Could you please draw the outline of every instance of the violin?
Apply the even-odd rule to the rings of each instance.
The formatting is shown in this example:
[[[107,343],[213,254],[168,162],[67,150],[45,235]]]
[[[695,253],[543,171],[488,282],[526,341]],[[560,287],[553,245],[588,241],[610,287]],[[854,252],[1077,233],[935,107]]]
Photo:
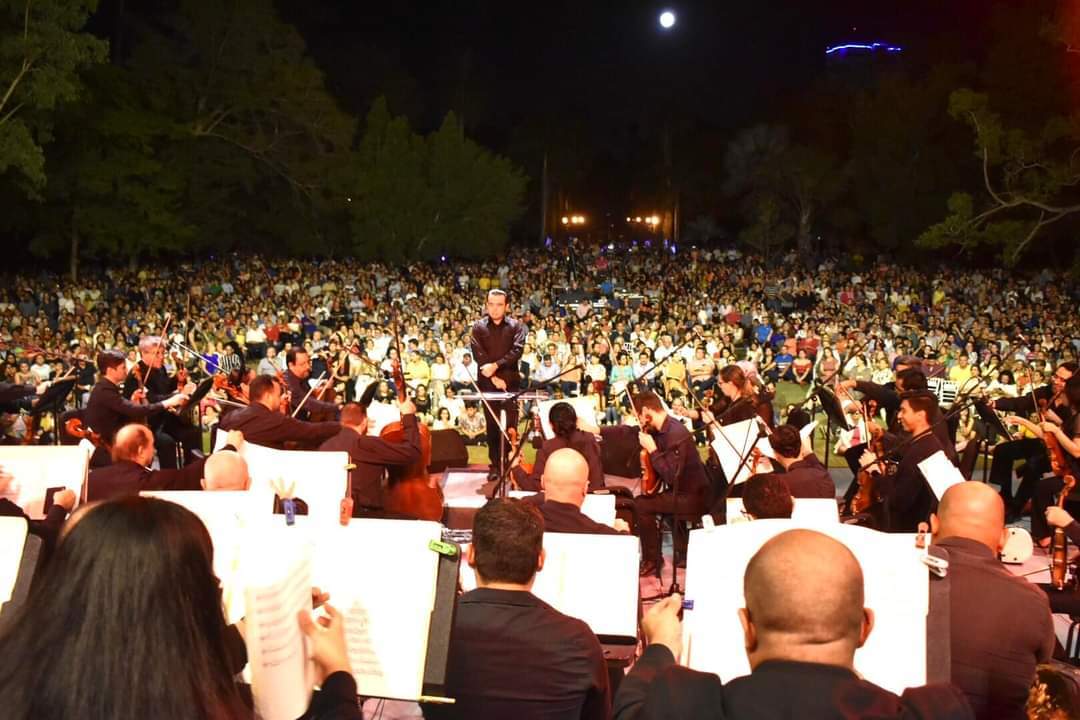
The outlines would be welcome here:
[[[644,496],[653,496],[658,494],[663,490],[662,485],[652,465],[649,457],[649,453],[646,449],[642,448],[639,455],[640,464],[642,473],[640,487],[640,494]],[[630,410],[634,413],[638,420],[639,427],[642,432],[646,432],[646,425],[635,409],[633,404],[633,400],[629,393],[629,388],[625,388],[625,392],[630,405]]]
[[[95,448],[99,449],[111,454],[111,445],[98,433],[84,426],[82,419],[77,417],[68,419],[65,423],[65,431],[71,436],[80,439],[88,439]]]
[[[213,389],[216,391],[223,391],[227,395],[229,399],[235,402],[245,404],[249,404],[249,398],[246,387],[242,385],[238,387],[231,383],[226,375],[220,374],[216,374],[213,379]]]
[[[881,502],[878,484],[879,477],[874,475],[868,468],[859,471],[856,480],[858,487],[858,493],[851,499],[850,508],[852,514],[862,513]],[[867,423],[870,439],[868,443],[868,449],[880,458],[885,455],[884,442],[884,430],[879,426],[873,423]]]
[[[431,432],[426,425],[417,421],[420,440],[420,458],[409,466],[389,468],[390,480],[387,493],[386,509],[428,521],[440,521],[443,513],[443,493],[436,481],[429,477],[428,468],[431,462]],[[406,386],[401,366],[400,349],[392,363],[392,377],[397,390],[398,403],[406,400]],[[405,442],[404,424],[400,421],[385,425],[379,437],[389,442]],[[395,344],[397,344],[397,330],[395,326]]]
[[[1052,472],[1063,480],[1064,485],[1058,497],[1057,506],[1063,508],[1066,499],[1076,485],[1076,478],[1067,459],[1056,435],[1052,432],[1043,431],[1042,435],[1051,464]],[[1066,587],[1067,571],[1067,554],[1068,548],[1067,537],[1063,528],[1055,528],[1052,539],[1050,557],[1051,582],[1055,589],[1062,590]]]

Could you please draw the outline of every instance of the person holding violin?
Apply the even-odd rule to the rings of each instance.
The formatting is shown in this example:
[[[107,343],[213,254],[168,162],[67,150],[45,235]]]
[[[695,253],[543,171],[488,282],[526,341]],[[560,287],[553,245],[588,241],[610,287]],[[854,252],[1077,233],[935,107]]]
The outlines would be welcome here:
[[[774,415],[772,405],[772,397],[766,392],[758,392],[751,379],[743,368],[736,364],[726,366],[720,370],[717,383],[721,393],[727,401],[722,424],[731,424],[750,419],[756,415],[762,419],[770,429],[774,426]],[[705,422],[712,422],[707,417]]]
[[[919,468],[919,463],[945,448],[933,430],[930,419],[937,408],[936,397],[928,391],[916,391],[903,394],[897,416],[900,423],[909,436],[895,473],[887,473],[882,458],[867,449],[861,458],[861,464],[876,484],[877,494],[882,499],[882,517],[880,529],[887,532],[912,533],[917,532],[919,523],[928,522],[931,513],[937,510],[938,500]]]
[[[219,430],[241,430],[247,440],[255,444],[278,449],[285,449],[286,443],[317,446],[340,431],[340,422],[305,422],[292,417],[283,411],[289,406],[282,402],[282,387],[276,377],[261,375],[252,380],[249,386],[250,405],[223,416],[219,423]]]
[[[481,392],[515,392],[519,389],[521,380],[517,365],[523,352],[528,330],[524,323],[507,315],[507,293],[498,288],[489,290],[486,301],[486,315],[474,324],[471,331],[470,349],[478,365],[477,386]],[[486,433],[490,465],[489,478],[495,480],[499,471],[501,459],[508,451],[500,425],[500,419],[486,409],[489,404],[493,413],[505,412],[505,424],[507,428],[517,426],[518,411],[516,402],[490,402],[485,406]]]
[[[411,400],[406,399],[397,403],[404,432],[404,442],[391,442],[379,437],[368,435],[369,420],[365,406],[360,403],[347,403],[341,410],[340,431],[319,445],[319,451],[344,451],[349,453],[351,463],[355,466],[350,473],[350,485],[353,502],[352,517],[382,515],[384,508],[384,497],[383,484],[389,466],[401,466],[410,465],[420,459],[421,451],[420,439],[415,406]]]
[[[286,354],[286,363],[287,369],[283,375],[291,397],[290,413],[296,412],[296,418],[303,421],[308,421],[315,417],[338,419],[339,409],[336,404],[318,399],[319,389],[309,394],[310,387],[308,380],[311,373],[311,357],[307,350],[302,347],[292,347]],[[333,380],[325,379],[321,383],[332,384]]]
[[[551,406],[549,413],[549,420],[554,436],[544,441],[538,452],[531,472],[526,472],[520,465],[521,455],[519,454],[512,470],[512,477],[520,489],[528,491],[540,491],[546,462],[553,453],[562,448],[571,448],[579,452],[586,461],[588,469],[588,487],[590,491],[602,489],[605,485],[601,454],[597,439],[599,428],[585,426],[570,403],[558,402]]]
[[[153,404],[172,396],[179,391],[189,395],[194,389],[194,385],[180,386],[177,378],[169,376],[163,367],[164,355],[164,339],[158,336],[143,336],[139,343],[140,360],[128,374],[123,387],[124,398],[131,399],[137,389],[145,389],[145,399]],[[177,445],[181,443],[184,449],[185,464],[193,462],[202,451],[202,431],[185,418],[173,413],[161,413],[152,417],[149,422],[153,435],[161,469],[175,469],[177,465]]]
[[[678,511],[679,517],[674,524],[676,566],[684,561],[687,537],[679,519],[684,516],[697,517],[705,511],[708,482],[703,464],[692,436],[683,423],[668,415],[659,397],[649,390],[632,397],[633,409],[639,420],[639,444],[648,454],[649,462],[663,490],[653,495],[635,497],[634,502],[639,521],[642,550],[641,576],[654,575],[661,565],[659,515]]]
[[[1074,476],[1080,476],[1080,375],[1073,375],[1064,385],[1059,397],[1066,402],[1060,405],[1055,401],[1052,405],[1055,411],[1046,411],[1042,416],[1042,422],[1037,424],[1021,417],[1013,416],[1006,418],[1007,423],[1023,426],[1029,430],[1045,448],[1045,437],[1049,434],[1053,435],[1061,449],[1064,460],[1068,465]],[[1032,499],[1032,521],[1031,526],[1033,539],[1043,548],[1050,544],[1051,529],[1048,524],[1046,513],[1063,487],[1063,479],[1057,475],[1045,477],[1039,472]],[[1063,424],[1051,419],[1051,412],[1054,417],[1064,420]]]
[[[110,464],[109,449],[119,428],[133,420],[143,420],[184,403],[188,398],[187,394],[177,393],[149,403],[142,402],[148,392],[144,387],[134,391],[131,399],[125,399],[120,390],[128,375],[125,354],[117,350],[105,350],[98,354],[96,362],[101,378],[92,388],[84,414],[84,423],[101,438],[102,445],[97,447],[91,459],[91,467],[102,467]]]

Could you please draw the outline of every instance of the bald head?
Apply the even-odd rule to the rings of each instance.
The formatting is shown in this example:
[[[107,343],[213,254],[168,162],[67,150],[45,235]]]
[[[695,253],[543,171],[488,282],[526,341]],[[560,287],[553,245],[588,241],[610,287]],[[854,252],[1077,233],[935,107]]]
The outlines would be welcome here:
[[[149,428],[141,424],[133,423],[123,427],[117,432],[113,443],[112,452],[113,462],[129,461],[145,466],[149,465],[153,458],[154,450],[154,441],[153,436]]]
[[[750,560],[744,575],[745,608],[742,612],[748,654],[752,668],[770,658],[851,666],[855,650],[860,647],[869,633],[872,621],[869,611],[864,611],[863,576],[859,562],[845,545],[819,532],[798,529],[782,533],[765,544]]]
[[[555,451],[546,459],[542,479],[542,486],[546,498],[558,502],[569,503],[581,507],[587,492],[589,471],[587,462],[582,454],[572,448],[564,448]]]
[[[985,483],[969,481],[956,484],[946,491],[942,498],[936,515],[931,517],[931,526],[935,538],[958,537],[979,541],[996,553],[1003,546],[1005,533],[1005,511],[1003,502],[998,492]]]
[[[202,485],[205,490],[212,491],[244,491],[250,488],[250,479],[246,462],[237,452],[229,450],[221,450],[210,455],[205,461],[203,473]]]

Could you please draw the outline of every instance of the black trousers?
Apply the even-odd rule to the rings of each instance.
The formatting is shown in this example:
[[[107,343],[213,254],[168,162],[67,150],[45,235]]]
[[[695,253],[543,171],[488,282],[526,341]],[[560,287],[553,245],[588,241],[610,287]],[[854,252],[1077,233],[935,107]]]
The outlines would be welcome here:
[[[184,463],[193,461],[195,451],[202,452],[202,435],[201,430],[184,419],[170,413],[157,426],[154,433],[155,447],[158,454],[159,464],[162,469],[174,469],[178,467],[177,458],[177,444],[183,445]]]
[[[1049,584],[1039,584],[1038,587],[1044,591],[1048,597],[1051,609],[1053,613],[1057,613],[1073,615],[1080,615],[1080,591],[1069,589],[1059,591]]]
[[[638,517],[643,560],[657,563],[660,557],[660,515],[678,512],[673,532],[675,557],[685,557],[687,541],[688,537],[683,520],[690,518],[695,519],[704,513],[706,506],[704,493],[679,494],[677,505],[674,492],[666,491],[653,496],[639,496],[634,499],[635,510]]]
[[[490,471],[498,472],[500,468],[500,459],[505,454],[509,460],[509,448],[506,444],[500,429],[500,414],[505,410],[505,421],[504,425],[506,429],[517,426],[518,418],[518,407],[516,402],[508,401],[489,403],[495,414],[494,418],[484,404],[484,409],[486,424],[486,434],[490,466]]]
[[[999,486],[1001,495],[1007,507],[1021,508],[1033,491],[1033,485],[1025,488],[1023,482],[1014,501],[1012,490],[1013,467],[1016,461],[1026,460],[1030,463],[1033,458],[1045,458],[1045,446],[1042,440],[1037,438],[1028,438],[1000,443],[994,449],[989,478],[989,482]]]

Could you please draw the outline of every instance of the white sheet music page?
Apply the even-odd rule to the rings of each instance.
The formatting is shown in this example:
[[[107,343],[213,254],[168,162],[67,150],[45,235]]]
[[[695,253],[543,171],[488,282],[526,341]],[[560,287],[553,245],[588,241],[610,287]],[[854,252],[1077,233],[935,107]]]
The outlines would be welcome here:
[[[20,506],[31,519],[39,520],[45,518],[44,502],[48,489],[56,487],[70,489],[75,493],[77,506],[81,499],[88,468],[89,456],[85,450],[77,446],[54,447],[50,446],[2,446],[0,450],[0,467],[13,476],[13,481],[1,496]]]
[[[843,542],[854,553],[863,570],[865,606],[875,611],[875,625],[866,644],[855,655],[855,669],[870,681],[895,693],[926,683],[926,619],[929,595],[928,571],[921,560],[926,551],[914,548],[914,535],[882,533],[865,528],[834,523],[809,527]],[[691,532],[687,560],[686,598],[694,602],[694,608],[684,613],[684,664],[693,669],[718,674],[725,682],[751,671],[743,647],[743,632],[736,612],[746,604],[743,595],[743,575],[750,559],[764,543],[785,530],[808,526],[795,520],[758,520]]]
[[[265,526],[253,531],[243,549],[242,566],[245,580],[246,638],[252,681],[252,691],[257,711],[263,720],[294,720],[302,715],[308,707],[315,679],[313,663],[309,659],[308,643],[299,625],[298,612],[311,610],[312,566],[312,548],[306,532],[300,527],[286,527],[284,523],[268,522]]]
[[[939,501],[947,490],[954,485],[964,482],[963,476],[958,469],[947,457],[944,452],[939,450],[918,464],[919,469]]]
[[[713,438],[711,445],[724,471],[726,477],[733,478],[732,485],[744,482],[757,471],[753,468],[753,458],[748,459],[740,468],[741,461],[755,444],[764,457],[773,457],[773,450],[767,438],[758,439],[759,426],[756,417],[747,420],[713,428],[722,435]],[[771,471],[771,467],[767,470],[763,469],[763,473]]]
[[[0,517],[0,605],[10,600],[17,580],[28,530],[28,525],[25,519],[20,517]]]
[[[359,694],[363,696],[416,701],[422,693],[431,615],[434,608],[439,556],[429,548],[430,541],[442,538],[439,523],[399,520],[353,519],[348,526],[330,526],[319,529],[313,579],[316,585],[331,594],[330,602],[344,614],[349,655]]]

